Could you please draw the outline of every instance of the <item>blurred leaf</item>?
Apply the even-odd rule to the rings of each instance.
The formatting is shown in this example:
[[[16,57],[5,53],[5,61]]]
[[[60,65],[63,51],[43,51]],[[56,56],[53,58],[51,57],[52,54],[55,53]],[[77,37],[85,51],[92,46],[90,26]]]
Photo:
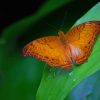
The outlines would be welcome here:
[[[50,1],[46,1],[44,5],[43,3],[43,6],[40,7],[38,11],[34,14],[25,18],[22,20],[18,21],[10,26],[4,30],[2,34],[3,34],[2,38],[5,39],[5,40],[10,42],[11,40],[25,32],[32,26],[41,19],[49,14],[55,10],[56,10],[70,1],[72,0],[58,0],[60,1],[56,0],[48,0]]]
[[[61,1],[55,0],[48,0],[50,1],[46,1],[44,5],[41,6],[37,12],[32,15],[21,20],[9,26],[2,32],[2,36],[0,39],[0,99],[3,100],[35,100],[36,92],[39,85],[40,80],[42,75],[42,71],[44,66],[44,63],[37,60],[33,58],[25,58],[21,56],[21,51],[18,51],[18,48],[16,48],[14,42],[11,41],[13,41],[20,35],[27,31],[31,27],[36,23],[42,19],[44,17],[45,17],[52,12],[56,10],[62,6],[68,3],[71,0],[65,0]],[[40,67],[37,67],[38,66]]]
[[[44,69],[44,74],[40,85],[37,93],[37,98],[36,100],[64,100],[64,99],[72,89],[73,88],[78,84],[84,79],[88,76],[100,70],[100,60],[99,62],[100,54],[100,45],[99,47],[100,41],[100,35],[97,40],[92,53],[87,62],[83,64],[78,67],[76,67],[69,73],[66,72],[68,71],[63,71],[60,69],[55,69],[58,71],[52,71],[51,73],[50,68],[46,67],[45,71]],[[77,21],[75,25],[77,25],[84,22],[92,20],[100,20],[100,9],[99,11],[100,7],[100,3],[98,3],[81,18]],[[60,74],[58,74],[56,73],[60,72]],[[54,75],[55,74],[57,75]]]
[[[8,60],[2,65],[3,67],[1,71],[0,69],[0,98],[3,100],[7,100],[5,99],[12,100],[33,100],[33,99],[35,100],[36,93],[40,80],[43,68],[44,67],[36,67],[41,65],[44,66],[43,63],[36,60],[32,58],[28,58],[24,59],[26,58],[23,59],[23,57],[19,56],[18,52],[17,54],[12,55],[9,57],[7,57]]]

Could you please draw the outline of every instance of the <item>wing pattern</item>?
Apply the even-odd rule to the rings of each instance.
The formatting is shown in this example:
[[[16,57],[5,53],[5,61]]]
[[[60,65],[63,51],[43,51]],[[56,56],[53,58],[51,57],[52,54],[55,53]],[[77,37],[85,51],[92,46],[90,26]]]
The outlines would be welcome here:
[[[59,32],[59,36],[50,36],[41,38],[34,40],[25,46],[23,50],[23,54],[26,56],[32,56],[37,58],[41,60],[46,62],[47,63],[51,66],[54,67],[54,66],[59,67],[63,66],[61,67],[68,69],[69,67],[70,69],[72,65],[82,64],[83,63],[87,60],[90,55],[94,45],[96,39],[98,34],[100,31],[100,21],[90,21],[76,26],[71,29],[65,34],[62,33],[64,32]]]

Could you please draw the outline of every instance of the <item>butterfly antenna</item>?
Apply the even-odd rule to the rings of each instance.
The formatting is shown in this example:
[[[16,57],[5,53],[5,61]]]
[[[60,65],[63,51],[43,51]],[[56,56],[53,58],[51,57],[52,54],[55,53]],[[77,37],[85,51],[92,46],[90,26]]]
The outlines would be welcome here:
[[[44,22],[44,23],[51,27],[58,32],[58,30],[54,25],[50,24],[45,21]]]
[[[64,14],[64,17],[60,26],[59,30],[61,31],[64,25],[65,20],[67,15],[67,10]]]

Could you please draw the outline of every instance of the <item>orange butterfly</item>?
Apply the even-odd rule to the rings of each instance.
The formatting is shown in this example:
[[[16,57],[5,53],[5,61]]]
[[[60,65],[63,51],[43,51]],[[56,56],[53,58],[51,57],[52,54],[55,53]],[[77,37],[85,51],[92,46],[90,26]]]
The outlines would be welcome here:
[[[24,55],[27,56],[32,56],[37,58],[41,60],[46,62],[47,63],[51,66],[54,67],[52,66],[60,67],[68,69],[72,67],[74,65],[78,65],[84,63],[88,58],[91,53],[93,46],[97,36],[100,31],[100,21],[91,21],[84,23],[74,27],[65,34],[62,31],[58,32],[59,36],[49,36],[41,38],[34,40],[24,47],[23,52]]]

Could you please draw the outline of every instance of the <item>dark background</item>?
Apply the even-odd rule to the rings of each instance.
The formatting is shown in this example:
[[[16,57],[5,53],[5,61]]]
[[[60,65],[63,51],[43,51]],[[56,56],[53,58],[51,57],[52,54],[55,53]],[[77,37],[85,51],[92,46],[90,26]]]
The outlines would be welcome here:
[[[43,3],[45,3],[45,0],[30,0],[26,1],[16,0],[15,1],[9,0],[10,1],[3,0],[3,2],[1,2],[1,19],[0,17],[1,23],[0,23],[1,25],[1,29],[3,29],[7,27],[9,25],[17,21],[17,20],[25,18],[25,17],[30,15],[36,12]],[[100,1],[98,0],[80,0],[82,1],[78,0],[72,0],[72,2],[71,2],[66,6],[62,7],[57,11],[56,11],[53,13],[53,17],[55,17],[54,15],[59,13],[60,16],[60,11],[64,10],[63,11],[63,13],[62,17],[63,17],[65,12],[68,12],[68,19],[74,21],[75,21],[80,17],[89,9],[98,2]],[[72,10],[75,9],[75,11]]]

